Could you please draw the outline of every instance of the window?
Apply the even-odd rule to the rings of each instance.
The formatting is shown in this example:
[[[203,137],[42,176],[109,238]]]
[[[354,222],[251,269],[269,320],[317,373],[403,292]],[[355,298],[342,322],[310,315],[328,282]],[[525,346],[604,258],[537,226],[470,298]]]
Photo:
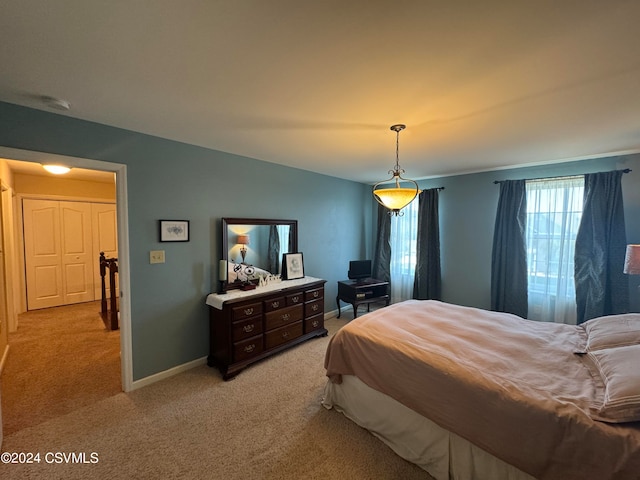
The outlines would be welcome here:
[[[417,237],[419,201],[417,197],[403,209],[404,215],[391,217],[391,232],[390,236],[391,250],[390,272],[391,276],[391,301],[394,303],[413,298],[413,291],[415,268],[417,261]]]
[[[576,324],[576,309],[574,275],[574,263],[575,241],[582,214],[584,185],[584,176],[526,181],[527,203],[526,238],[528,279],[529,319]]]

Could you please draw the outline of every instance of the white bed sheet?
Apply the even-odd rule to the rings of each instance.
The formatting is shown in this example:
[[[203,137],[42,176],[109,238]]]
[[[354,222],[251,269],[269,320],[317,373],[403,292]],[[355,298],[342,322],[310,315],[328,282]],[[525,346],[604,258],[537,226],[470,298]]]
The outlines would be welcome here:
[[[495,457],[455,434],[450,432],[386,395],[373,389],[353,375],[343,375],[341,384],[336,384],[330,381],[326,383],[322,405],[328,409],[335,409],[380,439],[402,458],[416,464],[438,480],[496,480],[535,480],[533,477]]]

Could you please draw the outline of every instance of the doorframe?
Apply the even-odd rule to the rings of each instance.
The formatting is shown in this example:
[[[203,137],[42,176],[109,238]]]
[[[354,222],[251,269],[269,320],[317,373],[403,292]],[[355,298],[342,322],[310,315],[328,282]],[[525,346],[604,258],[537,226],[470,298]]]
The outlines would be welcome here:
[[[133,391],[133,371],[132,348],[131,319],[130,259],[128,221],[127,176],[127,165],[118,163],[67,156],[35,151],[17,149],[0,146],[0,158],[39,163],[60,163],[73,167],[111,172],[115,173],[116,193],[116,204],[118,247],[118,269],[120,293],[120,323],[121,373],[122,387],[125,392]]]

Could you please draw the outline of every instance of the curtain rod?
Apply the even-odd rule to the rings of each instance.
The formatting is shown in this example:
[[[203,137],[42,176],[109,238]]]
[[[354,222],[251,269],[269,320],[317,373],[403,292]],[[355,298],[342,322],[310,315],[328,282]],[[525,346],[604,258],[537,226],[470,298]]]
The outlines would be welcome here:
[[[526,181],[543,180],[550,179],[569,178],[583,175],[585,174],[579,174],[575,175],[566,175],[558,176],[542,177],[527,179],[523,179]],[[497,184],[499,184],[504,182],[508,180],[496,180],[492,183]],[[624,173],[628,173],[632,171],[631,169],[627,168],[628,169],[620,170]]]

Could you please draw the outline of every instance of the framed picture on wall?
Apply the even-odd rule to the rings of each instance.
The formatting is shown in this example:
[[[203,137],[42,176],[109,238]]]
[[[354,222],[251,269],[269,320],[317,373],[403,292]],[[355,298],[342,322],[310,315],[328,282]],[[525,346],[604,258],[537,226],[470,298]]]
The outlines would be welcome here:
[[[303,256],[301,252],[296,253],[287,253],[283,254],[282,269],[282,278],[285,280],[296,279],[304,277],[304,273]]]
[[[185,220],[159,220],[159,230],[160,242],[189,242],[189,221]]]

